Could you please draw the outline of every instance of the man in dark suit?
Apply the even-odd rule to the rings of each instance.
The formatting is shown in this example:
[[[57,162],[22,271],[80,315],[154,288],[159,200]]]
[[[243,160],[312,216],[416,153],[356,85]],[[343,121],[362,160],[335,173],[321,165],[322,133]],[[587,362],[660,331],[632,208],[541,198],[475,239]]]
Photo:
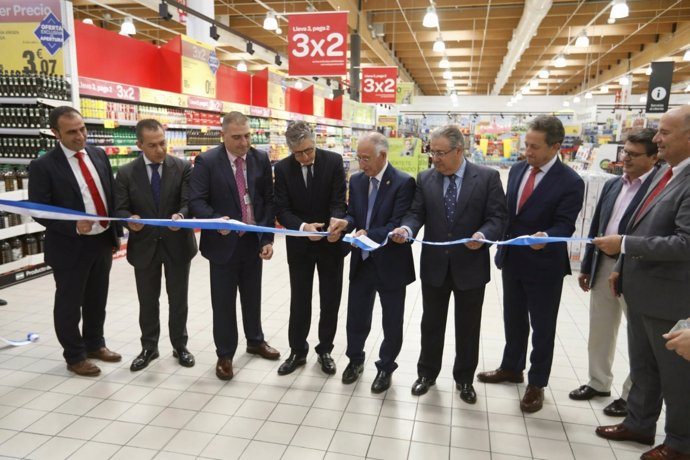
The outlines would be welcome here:
[[[135,277],[140,305],[139,320],[141,332],[142,352],[135,358],[130,367],[132,371],[141,370],[159,356],[158,341],[160,335],[159,302],[161,287],[161,276],[164,270],[169,304],[169,334],[174,356],[182,366],[191,367],[195,364],[194,357],[186,347],[188,337],[186,327],[188,308],[188,285],[191,260],[197,252],[196,239],[192,229],[150,226],[136,223],[127,223],[130,230],[127,251],[127,260],[135,269]],[[162,125],[155,119],[146,119],[138,122],[136,127],[137,145],[143,154],[133,161],[119,168],[115,182],[115,213],[118,217],[144,219],[169,219],[178,220],[190,216],[187,207],[189,192],[189,179],[192,169],[190,162],[166,154],[166,138]]]
[[[82,376],[97,376],[101,371],[89,358],[110,362],[119,362],[122,356],[107,349],[104,338],[104,324],[113,249],[118,247],[122,229],[116,224],[105,221],[79,220],[75,222],[36,218],[38,222],[46,227],[45,262],[52,267],[56,286],[54,313],[56,335],[62,347],[68,370]],[[108,217],[114,209],[112,169],[103,149],[86,146],[87,132],[80,113],[71,107],[61,106],[52,110],[49,116],[50,127],[59,142],[58,146],[30,164],[29,201],[41,203]],[[82,319],[82,332],[78,329]]]
[[[490,281],[490,267],[489,246],[477,241],[471,241],[461,245],[424,245],[421,254],[420,275],[422,283],[423,313],[421,324],[421,351],[417,366],[418,377],[411,390],[413,395],[424,395],[435,381],[441,369],[448,305],[452,292],[455,302],[455,357],[453,376],[462,400],[469,404],[476,403],[476,393],[472,383],[478,362],[481,315],[486,284]],[[402,226],[394,230],[394,241],[404,243],[407,238],[415,236],[424,225],[424,241],[436,242],[451,241],[466,238],[497,240],[502,233],[507,219],[505,197],[497,170],[470,163],[464,156],[463,134],[457,126],[450,125],[436,129],[431,136],[431,148],[428,154],[433,158],[434,168],[419,173],[415,196],[411,208],[402,220]]]
[[[277,371],[281,375],[291,374],[297,367],[304,365],[309,348],[307,337],[310,329],[313,277],[316,268],[319,276],[320,314],[318,330],[319,343],[315,348],[322,371],[333,375],[336,371],[335,362],[331,356],[342,290],[342,282],[345,251],[339,241],[330,242],[321,236],[307,237],[286,237],[286,243],[291,292],[289,330],[290,355]],[[314,132],[306,122],[298,121],[289,125],[286,131],[286,142],[292,154],[275,165],[275,200],[277,220],[286,228],[307,231],[322,231],[332,217],[339,218],[345,216],[346,206],[345,196],[346,186],[342,156],[334,152],[315,148]]]
[[[622,424],[597,427],[597,435],[612,440],[628,440],[654,445],[657,422],[662,409],[662,402],[666,402],[665,438],[662,444],[643,454],[641,458],[645,460],[664,459],[690,459],[690,394],[687,389],[690,378],[690,363],[672,351],[667,350],[664,336],[679,320],[690,317],[690,173],[690,105],[670,110],[661,117],[658,131],[654,138],[659,148],[659,157],[669,165],[660,169],[642,202],[629,222],[624,236],[610,235],[594,239],[593,243],[599,250],[611,255],[621,253],[609,280],[616,293],[625,295],[628,308],[628,343],[632,384],[627,403],[628,414]]]
[[[525,246],[499,246],[495,262],[502,271],[504,299],[504,325],[506,340],[502,362],[498,370],[478,373],[478,380],[487,383],[498,383],[506,381],[518,383],[524,381],[522,372],[526,365],[527,341],[532,326],[532,349],[527,388],[520,404],[523,412],[536,412],[542,408],[544,396],[543,388],[547,386],[551,368],[558,312],[564,276],[571,273],[567,246],[565,242]],[[508,225],[503,240],[524,235],[560,237],[570,237],[575,229],[575,222],[583,203],[584,182],[575,171],[561,163],[557,155],[565,134],[561,121],[553,116],[538,116],[530,122],[525,139],[525,161],[519,162],[510,169],[507,189]]]
[[[225,230],[201,230],[200,251],[210,264],[210,276],[213,317],[213,331],[218,359],[215,371],[220,380],[230,380],[234,375],[232,364],[238,341],[236,313],[236,296],[239,289],[244,330],[247,343],[246,353],[256,354],[266,359],[278,360],[280,353],[265,342],[261,322],[261,293],[262,261],[272,258],[273,233],[240,232]],[[232,219],[249,224],[272,227],[274,223],[272,170],[268,155],[250,146],[251,135],[247,117],[240,112],[231,112],[222,117],[222,144],[196,157],[190,181],[189,210],[194,217]]]
[[[568,397],[575,400],[587,400],[600,396],[609,396],[613,378],[612,369],[621,314],[626,312],[626,304],[622,296],[617,297],[612,294],[608,285],[608,279],[618,255],[610,256],[598,250],[593,245],[588,244],[582,261],[578,280],[581,288],[585,293],[591,290],[588,347],[589,370],[590,382],[572,391]],[[655,134],[654,129],[643,129],[629,135],[624,145],[622,162],[624,176],[610,179],[604,184],[592,219],[588,238],[613,234],[623,234],[632,214],[641,201],[654,177],[656,170],[654,166],[657,160],[657,146],[652,140]],[[626,400],[632,383],[629,375],[623,384],[621,397],[604,408],[604,413],[610,416],[626,416]]]
[[[370,331],[375,297],[378,291],[382,309],[382,323],[384,338],[379,351],[379,359],[376,363],[377,375],[371,387],[372,393],[381,393],[390,387],[392,374],[398,366],[395,361],[402,347],[404,309],[406,286],[415,280],[415,275],[411,244],[388,244],[371,253],[354,248],[351,256],[347,319],[347,355],[350,361],[342,376],[343,383],[350,384],[357,380],[363,371],[365,358],[364,345]],[[332,221],[333,232],[358,230],[354,236],[365,236],[378,243],[383,243],[391,231],[400,225],[400,221],[410,207],[415,192],[415,183],[412,177],[394,168],[387,160],[389,147],[386,137],[376,131],[360,137],[357,144],[357,157],[361,171],[350,179],[348,212],[345,218]]]

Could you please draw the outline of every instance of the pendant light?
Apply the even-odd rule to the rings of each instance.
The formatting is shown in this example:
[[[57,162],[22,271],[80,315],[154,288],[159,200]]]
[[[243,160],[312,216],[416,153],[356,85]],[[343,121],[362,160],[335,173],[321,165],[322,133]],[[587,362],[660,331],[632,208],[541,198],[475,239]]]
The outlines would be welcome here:
[[[241,60],[237,66],[237,70],[241,72],[247,72],[247,66],[244,60]]]
[[[268,11],[263,23],[263,27],[265,30],[272,31],[278,28],[277,19],[276,21],[275,13],[272,11]]]
[[[629,8],[625,0],[613,0],[613,5],[611,10],[610,17],[614,19],[618,19],[625,18],[629,16]]]
[[[423,19],[423,26],[429,28],[434,28],[438,27],[438,16],[433,6],[427,7],[427,11]]]
[[[131,17],[128,17],[123,20],[119,34],[122,35],[126,35],[130,36],[136,34],[136,28]]]
[[[445,44],[441,36],[439,34],[439,36],[433,45],[433,51],[436,52],[444,52],[445,50]]]

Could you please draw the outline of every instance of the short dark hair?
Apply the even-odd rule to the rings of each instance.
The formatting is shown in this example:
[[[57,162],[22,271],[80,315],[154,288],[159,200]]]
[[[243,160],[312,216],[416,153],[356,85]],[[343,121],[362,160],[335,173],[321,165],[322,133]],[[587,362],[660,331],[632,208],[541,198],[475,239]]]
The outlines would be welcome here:
[[[222,119],[222,127],[224,131],[229,124],[234,124],[243,125],[249,123],[249,119],[245,115],[237,111],[233,111],[226,114]]]
[[[63,116],[73,117],[77,116],[82,117],[79,111],[70,106],[58,106],[51,111],[49,115],[49,127],[52,129],[58,130],[58,120]]]
[[[545,135],[545,141],[548,146],[552,146],[557,143],[562,143],[565,136],[565,131],[562,122],[556,117],[543,115],[535,117],[528,125],[528,129],[535,131],[543,132]]]
[[[646,152],[647,156],[652,156],[658,154],[658,146],[653,140],[656,133],[656,130],[649,128],[644,128],[632,132],[626,137],[625,141],[630,142],[636,144],[640,144],[644,145]]]
[[[453,124],[449,124],[435,129],[431,134],[431,139],[434,140],[438,139],[440,137],[445,137],[449,142],[451,149],[459,148],[464,149],[464,138],[461,130],[459,126]]]
[[[163,130],[163,126],[158,120],[152,119],[141,119],[137,124],[135,129],[136,137],[139,142],[143,142],[143,130],[152,131],[156,131],[159,129]]]

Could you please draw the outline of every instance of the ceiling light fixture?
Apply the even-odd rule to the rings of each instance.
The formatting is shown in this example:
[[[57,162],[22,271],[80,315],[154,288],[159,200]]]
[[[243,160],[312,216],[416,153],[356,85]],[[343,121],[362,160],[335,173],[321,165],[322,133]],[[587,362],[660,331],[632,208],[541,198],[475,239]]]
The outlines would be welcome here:
[[[451,80],[452,78],[452,74],[450,70],[445,70],[442,75],[444,80]]]
[[[427,7],[427,11],[423,19],[423,26],[429,28],[433,28],[438,27],[438,16],[433,6]]]
[[[614,19],[618,19],[625,18],[629,16],[629,8],[625,0],[613,0],[612,8],[611,10],[610,17]]]
[[[436,52],[444,52],[445,50],[445,44],[441,36],[439,34],[439,36],[433,45],[433,51]]]
[[[580,96],[576,96],[573,98],[573,102],[576,103],[580,103],[581,101],[581,100]]]
[[[646,103],[647,101],[647,95],[641,95],[639,101],[642,103]]]
[[[549,78],[550,73],[549,70],[545,69],[539,70],[538,77],[544,79]]]
[[[220,36],[219,36],[217,28],[215,24],[213,24],[210,26],[209,33],[210,36],[213,40],[217,41],[218,40]]]
[[[126,35],[130,36],[136,34],[136,28],[131,17],[128,17],[123,20],[119,34],[122,35]]]
[[[609,89],[609,86],[607,85],[602,85],[600,89],[601,92],[604,93],[608,93]]]
[[[87,18],[82,21],[85,24],[94,25],[94,23],[92,19],[91,18]]]
[[[558,56],[554,62],[554,66],[558,68],[562,68],[566,66],[566,60],[565,58],[562,54]]]
[[[248,41],[247,43],[246,41],[246,51],[248,54],[252,55],[256,52],[255,51],[253,47],[253,42]]]
[[[277,19],[276,21],[275,13],[272,11],[268,11],[263,23],[263,27],[265,30],[272,31],[278,28]]]
[[[690,48],[686,50],[683,56],[683,61],[690,61]]]
[[[159,16],[164,20],[168,20],[172,19],[172,15],[169,11],[168,6],[168,4],[162,1],[159,5]]]
[[[608,24],[614,24],[616,20],[614,19],[616,18],[610,17],[609,17],[607,21]]]
[[[622,75],[619,80],[619,84],[622,86],[628,86],[630,83],[630,78],[627,76],[629,75]]]
[[[529,86],[531,89],[535,89],[538,88],[539,84],[538,80],[534,79],[533,79],[529,81]]]
[[[241,72],[247,72],[247,66],[244,60],[241,60],[237,66],[237,70]]]
[[[585,99],[592,99],[593,97],[593,96],[592,92],[589,91],[585,93],[584,98]]]
[[[567,100],[563,100],[563,105],[564,107],[568,107],[570,106],[570,102]]]
[[[301,90],[303,89],[303,85],[301,80],[297,80],[295,84],[295,88],[299,90]]]
[[[652,74],[652,69],[651,64],[645,71],[645,75],[649,76],[650,75]]]
[[[575,46],[578,47],[585,47],[589,46],[590,42],[588,37],[585,31],[583,30],[578,36],[575,42]]]
[[[275,65],[279,67],[282,65],[282,61],[280,55],[278,54],[276,54],[274,60]]]
[[[281,35],[282,33],[282,29],[279,27],[278,26],[275,30],[275,32],[277,35]]]
[[[442,68],[449,68],[450,66],[447,56],[444,55],[439,64],[439,67]]]

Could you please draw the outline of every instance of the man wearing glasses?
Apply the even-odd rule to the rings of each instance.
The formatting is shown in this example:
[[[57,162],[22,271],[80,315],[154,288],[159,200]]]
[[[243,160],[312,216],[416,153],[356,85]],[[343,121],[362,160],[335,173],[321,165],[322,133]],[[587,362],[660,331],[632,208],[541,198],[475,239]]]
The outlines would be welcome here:
[[[280,353],[265,342],[261,322],[261,293],[262,261],[272,259],[273,233],[240,232],[225,230],[201,230],[200,251],[210,264],[211,299],[213,312],[213,332],[217,355],[216,376],[222,380],[230,380],[234,375],[232,364],[238,341],[236,317],[236,297],[239,289],[242,312],[243,327],[247,343],[246,353],[258,355],[265,359],[276,360],[280,358]],[[247,224],[272,227],[274,223],[272,170],[268,155],[250,146],[251,136],[247,117],[239,112],[231,112],[222,117],[222,144],[196,157],[190,181],[190,193],[189,208],[194,217],[233,219]]]
[[[335,374],[336,366],[331,354],[337,326],[338,312],[341,298],[343,270],[346,246],[338,241],[330,242],[322,236],[286,237],[286,245],[291,291],[289,329],[288,333],[291,352],[288,358],[278,369],[278,375],[287,375],[306,363],[309,346],[307,341],[312,317],[312,292],[314,271],[318,269],[319,283],[320,311],[318,330],[319,342],[315,348],[322,371],[330,375]],[[287,228],[305,231],[324,231],[332,218],[343,218],[346,211],[346,186],[342,155],[315,147],[315,136],[310,126],[305,121],[297,121],[289,125],[286,131],[286,143],[292,154],[275,165],[275,193],[276,215],[279,223]]]
[[[616,347],[618,329],[620,324],[621,313],[627,313],[626,304],[623,296],[615,297],[608,286],[608,280],[619,254],[609,255],[588,244],[582,261],[578,280],[581,288],[585,293],[591,290],[590,301],[590,316],[588,346],[589,372],[589,382],[572,391],[569,396],[572,400],[589,400],[595,397],[609,397],[613,379],[612,368]],[[640,203],[655,175],[658,147],[653,141],[656,130],[647,128],[629,135],[624,145],[623,168],[623,176],[610,179],[604,185],[593,217],[588,237],[593,238],[601,236],[623,234],[634,211]],[[627,413],[627,397],[631,387],[631,380],[629,374],[623,385],[621,396],[603,409],[606,415],[624,417]]]
[[[418,377],[412,387],[412,395],[424,395],[435,382],[441,368],[448,308],[451,292],[455,299],[455,356],[453,375],[462,400],[469,404],[475,404],[477,396],[473,386],[474,375],[478,362],[481,315],[486,284],[490,281],[490,265],[489,246],[478,241],[470,241],[463,244],[443,245],[424,245],[421,252],[420,275],[422,283],[423,311],[421,326],[421,351],[417,366]],[[454,241],[465,238],[497,240],[502,234],[507,218],[506,202],[498,171],[471,163],[465,159],[463,135],[457,126],[449,125],[437,129],[431,135],[431,148],[427,155],[432,157],[434,168],[420,173],[417,180],[417,188],[411,208],[402,220],[402,225],[394,230],[392,240],[401,244],[425,227],[424,240],[432,242]]]

